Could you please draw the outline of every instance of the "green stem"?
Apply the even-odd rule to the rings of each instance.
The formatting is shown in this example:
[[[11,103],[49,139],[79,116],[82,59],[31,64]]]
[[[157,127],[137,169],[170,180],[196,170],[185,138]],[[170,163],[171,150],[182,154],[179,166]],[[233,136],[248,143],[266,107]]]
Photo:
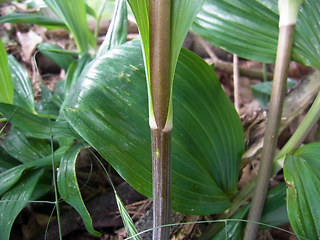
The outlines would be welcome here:
[[[62,233],[61,226],[60,213],[59,202],[57,186],[56,178],[55,163],[54,155],[53,142],[53,138],[52,135],[50,139],[51,143],[52,161],[52,167],[53,183],[55,198],[55,204],[57,216],[58,231],[59,235],[59,240],[62,240]]]
[[[248,218],[249,222],[247,225],[245,233],[245,240],[255,240],[258,230],[258,226],[255,222],[259,222],[260,220],[268,187],[269,180],[271,175],[272,164],[275,152],[279,127],[280,119],[282,111],[284,97],[286,88],[286,84],[293,40],[295,24],[290,24],[292,25],[281,26],[279,32],[278,47],[273,84],[266,129],[264,140],[264,146],[262,150],[262,154],[260,164],[257,182]]]
[[[98,36],[100,22],[105,6],[107,2],[107,0],[104,0],[100,6],[100,10],[97,17],[96,22],[95,28],[94,31],[94,36],[96,40]]]
[[[285,145],[277,155],[275,159],[275,168],[274,172],[280,170],[278,169],[282,168],[284,158],[286,154],[291,153],[299,147],[310,132],[314,126],[320,118],[320,91],[304,119],[302,122],[288,141]]]
[[[262,69],[263,67],[262,71],[263,77],[263,82],[266,82],[268,80],[267,73],[267,67],[266,63],[262,63]]]
[[[169,239],[169,229],[166,227],[160,227],[169,223],[170,209],[170,186],[171,164],[170,153],[171,155],[171,131],[172,125],[167,123],[170,100],[171,89],[170,76],[170,26],[171,0],[150,0],[149,4],[150,54],[150,83],[153,114],[150,126],[151,128],[152,153],[153,171],[153,224],[154,228],[153,233],[153,240],[165,240]]]

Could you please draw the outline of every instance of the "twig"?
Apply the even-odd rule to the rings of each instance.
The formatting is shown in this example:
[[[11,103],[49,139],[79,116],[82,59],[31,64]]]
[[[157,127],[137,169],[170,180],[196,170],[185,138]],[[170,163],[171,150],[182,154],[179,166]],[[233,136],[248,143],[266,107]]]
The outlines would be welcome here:
[[[233,64],[225,61],[220,60],[216,55],[211,49],[209,43],[200,37],[196,35],[196,41],[200,41],[199,42],[208,54],[211,60],[214,65],[214,70],[225,71],[231,73],[233,72]],[[239,66],[239,75],[255,79],[263,79],[263,74],[264,74],[261,70],[257,70],[245,67]],[[267,78],[268,80],[272,80],[273,76],[274,75],[270,73],[266,73]]]

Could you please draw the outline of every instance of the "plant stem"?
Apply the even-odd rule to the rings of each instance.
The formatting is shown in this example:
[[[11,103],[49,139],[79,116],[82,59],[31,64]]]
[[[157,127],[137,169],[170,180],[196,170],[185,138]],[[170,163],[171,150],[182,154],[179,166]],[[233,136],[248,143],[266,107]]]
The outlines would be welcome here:
[[[95,40],[96,39],[98,38],[99,26],[101,18],[107,2],[107,0],[103,0],[102,4],[100,4],[100,8],[98,12],[97,18],[96,19],[96,23],[94,31]]]
[[[171,88],[170,77],[170,18],[171,0],[150,0],[149,10],[150,52],[150,67],[151,87],[151,91],[153,110],[157,129],[164,129],[167,122],[167,118],[168,114]]]
[[[150,75],[151,95],[153,114],[150,126],[151,128],[152,153],[153,171],[153,227],[154,225],[153,236],[153,240],[165,240],[169,239],[169,228],[159,227],[169,223],[170,207],[170,186],[171,164],[170,153],[171,155],[171,132],[172,124],[168,122],[168,115],[170,100],[171,89],[170,76],[170,26],[171,0],[150,0],[149,4],[150,54]]]
[[[171,139],[171,133],[163,131],[156,129],[151,129],[151,135],[153,140],[152,143],[153,167],[153,228],[154,226],[153,235],[153,240],[165,240],[169,239],[169,228],[165,227],[157,228],[160,226],[165,225],[169,223],[170,211],[170,187],[171,161],[170,157]]]
[[[59,236],[59,240],[62,240],[62,234],[61,225],[60,214],[59,201],[57,185],[56,177],[55,164],[54,157],[53,140],[52,134],[51,132],[51,136],[50,141],[51,145],[52,163],[52,169],[53,185],[55,197],[55,204],[57,217],[58,231]]]
[[[240,95],[239,90],[239,73],[238,56],[235,54],[233,54],[233,71],[234,89],[234,102],[235,108],[237,111],[239,115],[240,112],[240,106],[239,99]]]
[[[281,166],[285,155],[292,152],[298,148],[310,132],[314,126],[320,118],[320,91],[304,119],[302,122],[288,141],[285,145],[277,155],[275,159],[275,164],[279,166]],[[279,170],[278,166],[275,170],[275,171]]]
[[[282,111],[284,97],[286,88],[286,84],[293,40],[295,24],[281,26],[279,30],[278,49],[276,61],[274,78],[273,83],[266,129],[264,140],[264,146],[262,150],[262,154],[260,164],[257,182],[248,219],[250,221],[247,225],[244,240],[255,240],[258,230],[258,225],[254,222],[259,222],[262,212],[267,191],[270,175],[271,175],[272,163],[274,157],[279,127],[280,119]]]

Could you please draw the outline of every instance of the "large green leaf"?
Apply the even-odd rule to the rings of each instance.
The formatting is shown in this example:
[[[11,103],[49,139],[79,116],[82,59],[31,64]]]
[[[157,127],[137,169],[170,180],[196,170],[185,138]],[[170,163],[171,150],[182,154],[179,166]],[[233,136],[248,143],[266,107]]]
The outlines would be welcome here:
[[[0,93],[0,102],[7,103],[13,103],[14,90],[12,78],[11,79],[7,58],[7,54],[3,44],[1,40],[0,41],[0,86],[1,84]]]
[[[237,54],[242,57],[263,62],[274,62],[277,48],[278,32],[278,22],[279,18],[277,8],[277,0],[248,0],[244,1],[232,0],[206,0],[195,21],[192,27],[192,31],[206,39],[215,45]],[[292,59],[302,63],[320,68],[320,64],[319,60],[320,56],[320,2],[317,0],[304,0],[298,18],[292,55]]]
[[[100,236],[101,234],[94,230],[91,217],[85,206],[83,201],[81,195],[76,176],[76,170],[75,166],[77,157],[80,151],[84,147],[81,143],[80,145],[76,145],[69,150],[61,160],[58,173],[57,179],[58,189],[61,196],[68,204],[75,208],[82,218],[87,231],[96,236]]]
[[[20,212],[28,203],[30,198],[31,198],[37,183],[39,179],[43,174],[44,170],[40,170],[31,172],[23,176],[17,185],[11,189],[6,193],[2,197],[0,203],[0,224],[1,240],[9,240],[11,228],[14,221],[17,216]]]
[[[8,62],[11,75],[14,85],[14,104],[27,110],[31,112],[35,113],[34,106],[34,98],[32,86],[27,72],[15,58],[11,55],[9,55],[8,58]]]
[[[203,60],[187,50],[183,50],[179,59],[176,72],[173,97],[175,118],[172,136],[172,208],[182,212],[197,214],[204,214],[220,212],[229,206],[229,198],[236,189],[240,158],[242,152],[244,148],[244,140],[241,122],[231,103],[223,91],[212,69]],[[123,45],[118,49],[111,50],[104,56],[93,61],[84,71],[77,84],[73,86],[67,101],[66,118],[78,133],[100,153],[105,159],[109,161],[124,179],[136,189],[148,197],[152,197],[151,148],[147,114],[147,89],[140,45],[138,41],[133,41]]]
[[[309,239],[320,239],[320,221],[319,223],[320,213],[319,205],[320,199],[320,158],[319,160],[320,152],[320,142],[306,145],[302,147],[293,155],[287,155],[284,165],[284,175],[287,185],[287,206],[290,223],[295,233],[299,236]]]
[[[94,38],[88,27],[86,16],[86,6],[83,0],[67,0],[69,1],[61,0],[43,0],[57,15],[68,27],[74,38],[77,46],[80,52],[87,52],[90,45],[96,48],[96,43]]]
[[[38,14],[29,14],[17,13],[13,13],[0,17],[0,24],[8,22],[13,23],[18,23],[27,24],[27,23],[40,25],[45,27],[49,29],[62,28],[67,28],[65,24],[62,22],[58,20],[46,17],[46,16]]]

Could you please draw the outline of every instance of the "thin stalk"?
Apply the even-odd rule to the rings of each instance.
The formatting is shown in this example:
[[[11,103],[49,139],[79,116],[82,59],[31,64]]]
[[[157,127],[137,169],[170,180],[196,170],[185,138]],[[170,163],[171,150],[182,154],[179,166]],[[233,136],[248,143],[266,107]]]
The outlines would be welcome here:
[[[255,189],[251,207],[249,213],[248,219],[249,221],[246,228],[244,240],[255,240],[258,230],[258,225],[254,222],[259,222],[262,214],[264,203],[268,188],[268,185],[271,174],[273,158],[274,158],[277,141],[280,119],[282,111],[283,103],[286,87],[286,82],[287,78],[292,46],[295,27],[295,24],[280,26],[278,44],[278,49],[275,67],[275,72],[274,76],[268,116],[264,141],[257,182]]]
[[[55,165],[54,156],[53,142],[53,138],[51,137],[50,139],[51,143],[52,161],[52,167],[53,183],[55,198],[55,205],[57,216],[58,231],[59,235],[59,240],[62,240],[62,233],[61,226],[60,213],[59,202],[57,186],[56,177]]]
[[[262,70],[263,78],[263,82],[266,82],[268,80],[267,77],[267,67],[266,63],[262,63]]]
[[[107,0],[104,0],[100,6],[100,8],[96,19],[96,23],[95,27],[94,32],[95,39],[97,39],[99,30],[100,21],[105,7],[107,2]]]
[[[239,100],[240,102],[239,83],[239,71],[238,56],[235,54],[233,54],[233,70],[234,88],[234,101],[235,109],[236,109],[239,114],[240,112],[240,105]]]
[[[166,227],[158,227],[169,223],[170,209],[170,187],[171,161],[170,157],[171,153],[171,132],[172,124],[168,124],[168,113],[169,109],[171,88],[170,77],[170,24],[171,0],[150,0],[149,4],[150,54],[150,59],[151,95],[153,114],[154,123],[150,124],[151,130],[152,151],[153,173],[153,227],[154,225],[153,236],[153,240],[165,240],[169,239],[169,229]]]

